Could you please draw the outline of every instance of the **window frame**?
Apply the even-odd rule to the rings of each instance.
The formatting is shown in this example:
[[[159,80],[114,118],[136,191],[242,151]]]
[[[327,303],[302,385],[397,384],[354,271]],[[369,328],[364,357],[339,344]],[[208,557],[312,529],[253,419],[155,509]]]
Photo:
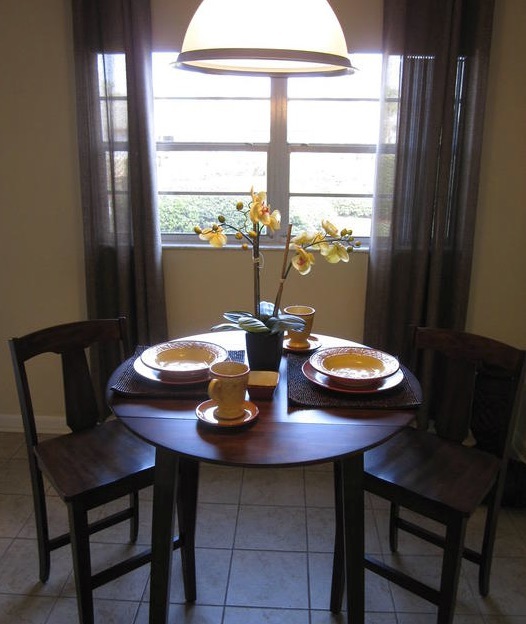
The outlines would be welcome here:
[[[216,152],[226,151],[231,152],[267,152],[267,188],[258,190],[266,190],[271,205],[279,208],[282,213],[282,223],[288,223],[289,207],[289,200],[294,197],[302,197],[367,198],[374,199],[374,189],[370,194],[328,193],[321,194],[290,192],[290,165],[291,155],[295,153],[377,154],[377,144],[325,143],[292,143],[287,142],[288,79],[283,77],[271,77],[270,82],[270,135],[269,142],[192,142],[156,141],[156,153],[163,152],[205,151]],[[193,233],[171,233],[161,232],[162,247],[194,247],[203,245]],[[232,197],[233,205],[240,196],[245,198],[248,194],[246,189],[240,189],[239,192],[195,191],[158,191],[158,195],[200,195]],[[269,232],[265,238],[264,247],[283,247],[286,235],[284,226],[275,233]],[[322,98],[294,98],[294,100],[339,101],[363,101],[380,102],[380,97]],[[362,244],[362,250],[369,246],[369,237],[357,236]],[[232,98],[210,97],[218,100]],[[165,99],[167,96],[156,98],[154,91],[154,99]],[[249,97],[239,97],[234,99],[252,99]],[[195,99],[184,95],[182,99]]]

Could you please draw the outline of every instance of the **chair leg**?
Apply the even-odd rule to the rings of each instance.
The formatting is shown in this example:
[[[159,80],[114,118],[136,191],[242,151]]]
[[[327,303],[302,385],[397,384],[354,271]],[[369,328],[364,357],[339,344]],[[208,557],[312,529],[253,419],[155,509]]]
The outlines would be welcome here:
[[[199,462],[179,459],[179,476],[177,498],[177,510],[180,536],[181,540],[181,556],[185,596],[186,602],[194,602],[196,598],[195,540],[195,532],[199,475]]]
[[[76,588],[79,622],[81,624],[94,624],[93,592],[91,582],[91,562],[89,536],[88,516],[86,510],[79,508],[73,504],[68,504],[69,523],[75,583]]]
[[[462,557],[467,520],[465,517],[458,517],[446,527],[446,532],[441,577],[440,594],[437,618],[437,624],[452,624],[454,615]]]
[[[150,622],[168,622],[170,585],[174,528],[174,510],[178,490],[179,470],[179,460],[176,454],[157,446],[156,450],[154,490],[152,520],[152,549],[150,587]]]
[[[133,510],[133,514],[130,520],[130,543],[136,543],[138,538],[139,524],[139,497],[138,492],[133,492],[129,494],[129,505]]]
[[[481,553],[481,560],[479,566],[479,593],[483,596],[487,596],[489,592],[490,578],[493,554],[500,504],[501,496],[493,492],[486,511],[486,518],[482,548]]]
[[[364,462],[363,454],[356,454],[341,460],[342,500],[344,547],[347,608],[348,621],[358,624],[364,624],[365,598],[365,578],[364,513],[364,493],[363,484]]]
[[[36,462],[36,459],[30,454],[29,459],[33,496],[36,528],[39,558],[39,577],[41,582],[44,583],[49,579],[50,571],[50,544],[47,513],[47,508],[42,474]]]
[[[389,533],[389,543],[391,552],[397,552],[398,548],[398,522],[400,507],[399,505],[392,502],[390,505]]]

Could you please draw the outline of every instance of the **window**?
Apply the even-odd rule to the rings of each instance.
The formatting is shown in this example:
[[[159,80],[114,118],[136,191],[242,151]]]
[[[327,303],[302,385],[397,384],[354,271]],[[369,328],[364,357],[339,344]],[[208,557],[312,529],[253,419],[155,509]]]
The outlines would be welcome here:
[[[159,202],[163,242],[195,243],[194,225],[207,226],[215,221],[219,213],[232,210],[237,200],[247,201],[249,187],[267,191],[272,209],[280,209],[283,223],[293,222],[295,230],[317,228],[322,218],[327,218],[340,227],[352,228],[356,236],[368,239],[370,231],[373,191],[380,120],[381,55],[353,55],[353,63],[360,69],[352,76],[324,78],[270,78],[215,76],[173,69],[176,54],[156,53],[153,59]],[[279,244],[284,233],[283,227],[270,244]]]

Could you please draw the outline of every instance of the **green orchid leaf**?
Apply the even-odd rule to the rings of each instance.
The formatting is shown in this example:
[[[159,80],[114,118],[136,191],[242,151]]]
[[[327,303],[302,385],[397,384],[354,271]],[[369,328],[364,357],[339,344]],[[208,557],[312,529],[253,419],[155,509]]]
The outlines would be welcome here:
[[[238,310],[228,311],[223,314],[224,318],[229,322],[220,324],[212,327],[212,331],[220,331],[240,329],[248,332],[257,333],[270,333],[274,334],[291,329],[297,331],[303,330],[305,324],[303,318],[288,314],[278,314],[278,316],[273,316],[274,307],[272,303],[263,301],[260,305],[260,318],[257,318],[249,312]]]
[[[305,326],[305,320],[301,317],[289,314],[280,314],[279,316],[280,320],[284,321],[288,323],[293,323],[300,326],[300,332]]]
[[[253,317],[246,317],[239,319],[238,324],[240,329],[251,332],[256,333],[262,333],[269,332],[269,328],[265,324],[264,322],[260,320]]]
[[[223,314],[223,317],[229,321],[236,323],[239,322],[239,318],[254,316],[249,313],[250,312],[244,311],[228,311]]]
[[[240,328],[238,324],[230,323],[222,323],[211,327],[211,331],[228,331],[239,330]]]
[[[266,301],[261,301],[260,304],[260,316],[264,318],[264,316],[268,318],[272,316],[274,309],[274,304],[271,303]]]
[[[280,317],[280,318],[275,321],[272,327],[272,332],[276,333],[279,331],[288,331],[286,330],[302,331],[304,327],[304,322],[302,321],[299,322],[295,320]]]

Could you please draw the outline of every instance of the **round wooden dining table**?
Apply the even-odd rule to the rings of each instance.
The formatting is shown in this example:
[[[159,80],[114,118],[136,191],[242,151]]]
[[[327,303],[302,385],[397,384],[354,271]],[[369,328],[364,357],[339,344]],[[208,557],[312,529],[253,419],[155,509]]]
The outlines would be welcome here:
[[[421,398],[419,385],[410,372],[404,369],[404,384],[408,385],[412,400],[407,401],[407,392],[397,398],[397,388],[382,393],[362,394],[338,393],[312,383],[301,374],[301,365],[310,355],[283,352],[278,386],[270,399],[253,401],[259,410],[257,418],[246,426],[237,428],[219,427],[201,422],[196,415],[196,406],[205,399],[151,382],[143,384],[142,389],[134,384],[128,391],[118,384],[127,369],[130,376],[131,360],[124,363],[114,372],[108,384],[107,401],[113,412],[131,431],[156,448],[153,504],[150,603],[150,624],[165,624],[168,620],[172,540],[176,503],[176,494],[181,467],[186,467],[188,475],[197,474],[190,468],[204,462],[239,467],[295,467],[333,461],[336,471],[336,525],[342,536],[348,623],[364,624],[364,523],[363,462],[364,452],[390,438],[412,421]],[[184,338],[216,343],[242,359],[245,347],[244,332],[230,331],[196,335]],[[316,334],[317,343],[323,347],[357,345],[351,341]],[[339,610],[343,588],[333,585],[330,609]],[[195,575],[194,562],[183,555],[183,567],[190,576]],[[185,588],[186,600],[194,599],[195,588]],[[194,536],[186,536],[192,547]]]

